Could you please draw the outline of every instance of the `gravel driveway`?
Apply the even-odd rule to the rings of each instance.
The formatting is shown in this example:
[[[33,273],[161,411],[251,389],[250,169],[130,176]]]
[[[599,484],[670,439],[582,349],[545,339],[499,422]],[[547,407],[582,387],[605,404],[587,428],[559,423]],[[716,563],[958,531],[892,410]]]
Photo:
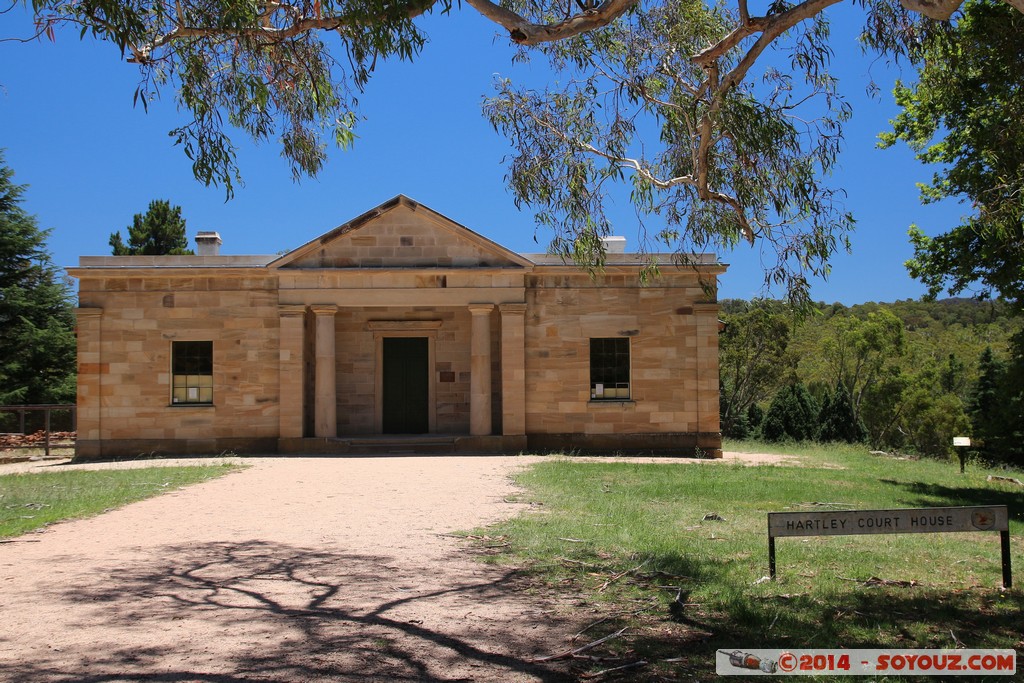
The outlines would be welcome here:
[[[558,596],[528,590],[512,571],[478,563],[449,532],[470,529],[518,514],[522,506],[505,501],[515,491],[508,476],[540,457],[430,457],[382,458],[246,458],[248,469],[85,520],[68,522],[0,544],[0,681],[165,681],[231,683],[242,681],[559,681],[562,674],[531,662],[534,657],[560,651],[576,628],[562,619]],[[699,464],[795,464],[785,456],[730,454],[724,459]],[[65,468],[47,462],[0,466],[0,473]],[[188,461],[143,461],[79,467],[147,467]],[[630,459],[664,463],[694,460]]]
[[[474,561],[447,532],[468,529],[516,514],[519,506],[503,501],[514,492],[507,475],[535,459],[524,457],[427,457],[419,458],[248,458],[249,469],[92,518],[65,523],[0,545],[0,681],[363,681],[430,680],[515,681],[560,680],[559,674],[530,662],[531,657],[556,651],[572,632],[543,598],[518,590],[515,574]]]

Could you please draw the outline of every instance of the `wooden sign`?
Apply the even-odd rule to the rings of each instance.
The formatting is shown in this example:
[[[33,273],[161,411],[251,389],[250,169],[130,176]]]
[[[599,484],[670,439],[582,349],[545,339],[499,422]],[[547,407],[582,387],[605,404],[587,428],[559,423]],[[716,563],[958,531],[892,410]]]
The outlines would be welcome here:
[[[1013,586],[1010,564],[1009,523],[1008,511],[1005,505],[878,510],[847,510],[816,512],[786,512],[768,513],[769,563],[770,575],[775,578],[775,538],[780,537],[912,533],[999,531],[1001,536],[1003,584],[1007,589]]]
[[[871,510],[853,510],[814,512],[768,513],[769,535],[777,537],[790,536],[852,535],[859,534],[956,532],[979,531],[1008,531],[1008,514],[1006,506],[985,507],[954,507],[915,509]]]

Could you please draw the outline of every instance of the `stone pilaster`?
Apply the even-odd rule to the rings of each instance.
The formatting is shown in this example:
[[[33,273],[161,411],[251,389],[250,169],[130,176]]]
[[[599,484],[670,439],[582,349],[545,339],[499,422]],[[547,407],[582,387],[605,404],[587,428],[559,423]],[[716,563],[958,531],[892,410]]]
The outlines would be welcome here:
[[[279,364],[279,438],[303,438],[304,406],[305,394],[303,385],[304,367],[304,341],[305,305],[283,305],[279,307],[280,331]]]
[[[75,312],[77,321],[77,407],[76,412],[77,440],[76,455],[91,456],[99,455],[99,443],[102,437],[101,424],[101,395],[102,377],[105,369],[102,362],[101,341],[101,320],[103,308],[77,308]],[[90,451],[97,449],[95,453]]]
[[[312,305],[311,309],[315,315],[315,392],[314,431],[316,437],[332,438],[337,436],[336,354],[335,341],[335,316],[337,312],[337,305]]]
[[[693,306],[696,320],[697,408],[698,422],[696,431],[702,436],[718,435],[720,430],[718,334],[718,323],[719,305],[715,303],[698,303]],[[720,436],[716,447],[720,449]],[[713,448],[715,444],[707,444]]]
[[[526,379],[525,358],[525,303],[504,303],[499,306],[501,321],[502,430],[505,436],[519,436],[526,434],[526,420],[525,383]]]
[[[470,434],[475,436],[490,435],[492,430],[491,379],[491,314],[494,308],[494,304],[470,304],[468,308],[472,316],[470,382]]]

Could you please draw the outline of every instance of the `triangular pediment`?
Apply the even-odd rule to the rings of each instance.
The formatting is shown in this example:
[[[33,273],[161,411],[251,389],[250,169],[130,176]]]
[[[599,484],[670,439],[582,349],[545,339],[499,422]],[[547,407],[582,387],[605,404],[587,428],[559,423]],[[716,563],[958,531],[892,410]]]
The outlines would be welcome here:
[[[294,269],[313,268],[359,269],[364,268],[516,268],[532,266],[530,261],[438,213],[400,194],[393,199],[275,260],[269,267]]]

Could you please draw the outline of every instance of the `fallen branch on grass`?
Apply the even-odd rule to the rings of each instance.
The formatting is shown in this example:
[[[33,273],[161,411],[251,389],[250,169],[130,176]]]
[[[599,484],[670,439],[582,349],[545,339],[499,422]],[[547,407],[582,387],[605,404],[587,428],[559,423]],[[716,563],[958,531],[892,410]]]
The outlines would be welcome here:
[[[806,503],[801,503],[796,506],[799,507],[819,507],[842,508],[852,508],[857,507],[853,504],[840,502],[810,502]]]
[[[598,568],[598,565],[563,557],[559,557],[558,560],[563,563],[575,564],[585,568]]]
[[[636,567],[624,571],[612,577],[604,582],[598,590],[598,593],[602,593],[613,583],[617,581],[626,575],[637,571],[647,564],[647,560]]]
[[[921,585],[915,580],[891,580],[872,576],[865,580],[843,577],[837,577],[842,580],[860,583],[865,586],[885,586],[908,587],[915,587]]]
[[[654,576],[660,576],[672,579],[691,581],[696,580],[692,577],[672,574],[659,570],[654,571],[643,575],[640,577],[653,580]]]
[[[649,663],[645,660],[639,660],[639,661],[589,674],[581,674],[579,678],[586,680],[592,680],[608,674],[645,666]]]
[[[624,627],[616,632],[575,649],[565,651],[549,656],[533,659],[532,662],[538,663],[563,659],[568,659],[594,648],[595,647],[620,636],[626,631],[628,627]]]
[[[610,614],[586,626],[570,638],[570,642],[574,642],[584,633],[592,628],[601,624],[611,619],[627,616],[635,616],[655,609],[657,605],[645,607],[640,609],[629,611],[623,611]]]
[[[915,580],[891,580],[875,577],[871,577],[863,582],[865,586],[879,586],[915,587],[920,584]]]
[[[608,615],[588,625],[582,629],[570,638],[570,642],[574,642],[584,633],[590,629],[620,615]]]

